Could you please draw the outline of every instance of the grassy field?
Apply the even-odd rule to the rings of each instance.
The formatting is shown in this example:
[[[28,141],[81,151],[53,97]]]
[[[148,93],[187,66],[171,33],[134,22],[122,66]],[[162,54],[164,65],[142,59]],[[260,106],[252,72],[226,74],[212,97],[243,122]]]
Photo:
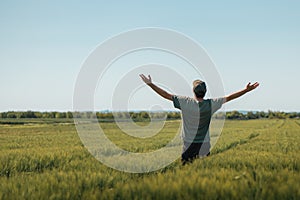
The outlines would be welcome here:
[[[211,156],[204,159],[199,159],[187,166],[181,166],[180,159],[169,166],[156,172],[140,174],[133,174],[117,171],[107,167],[93,158],[83,146],[71,121],[39,120],[29,120],[1,121],[0,129],[0,199],[300,199],[300,120],[270,120],[226,121],[222,134],[216,145],[212,150]],[[179,121],[167,121],[163,130],[156,137],[145,139],[138,139],[123,135],[114,123],[103,123],[102,125],[107,131],[107,136],[119,146],[134,152],[144,152],[159,148],[168,142],[180,125]]]

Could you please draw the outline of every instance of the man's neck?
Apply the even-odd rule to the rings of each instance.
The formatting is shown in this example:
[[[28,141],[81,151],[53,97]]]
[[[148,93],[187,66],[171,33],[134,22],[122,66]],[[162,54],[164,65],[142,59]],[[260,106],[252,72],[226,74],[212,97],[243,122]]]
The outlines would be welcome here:
[[[195,99],[199,102],[201,102],[205,99],[201,98],[195,97]]]

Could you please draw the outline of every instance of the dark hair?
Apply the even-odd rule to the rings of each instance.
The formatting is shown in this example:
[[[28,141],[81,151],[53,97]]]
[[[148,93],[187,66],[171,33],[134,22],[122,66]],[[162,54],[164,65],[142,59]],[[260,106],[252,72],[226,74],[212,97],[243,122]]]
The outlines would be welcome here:
[[[196,92],[198,93],[194,92],[197,98],[204,98],[205,94],[207,93],[205,92]]]
[[[195,94],[196,97],[199,98],[204,98],[205,95],[207,90],[206,87],[206,86],[205,82],[204,82],[200,80],[195,80],[193,83],[193,90]]]

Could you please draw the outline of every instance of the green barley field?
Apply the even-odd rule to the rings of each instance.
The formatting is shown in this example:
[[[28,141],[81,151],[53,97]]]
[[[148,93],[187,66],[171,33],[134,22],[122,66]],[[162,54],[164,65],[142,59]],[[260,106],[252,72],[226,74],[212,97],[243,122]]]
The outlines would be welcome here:
[[[198,159],[192,164],[182,166],[179,159],[169,166],[156,172],[140,174],[132,174],[118,171],[107,167],[99,162],[85,149],[80,140],[72,120],[21,119],[15,120],[1,120],[0,130],[0,199],[121,199],[261,199],[300,199],[300,119],[277,119],[233,121],[226,120],[221,136],[209,157],[202,159]],[[180,121],[167,121],[161,132],[153,138],[137,139],[121,133],[116,124],[109,122],[100,125],[106,130],[106,135],[119,146],[133,152],[145,152],[159,148],[168,142],[174,135],[180,125]],[[146,122],[139,122],[140,125],[146,125]]]

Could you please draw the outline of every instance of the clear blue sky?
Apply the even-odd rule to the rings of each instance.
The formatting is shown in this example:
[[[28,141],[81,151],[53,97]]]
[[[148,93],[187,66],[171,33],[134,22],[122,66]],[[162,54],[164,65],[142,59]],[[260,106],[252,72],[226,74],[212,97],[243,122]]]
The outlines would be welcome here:
[[[75,81],[84,60],[97,45],[112,36],[124,31],[142,27],[159,27],[173,29],[185,34],[202,44],[216,64],[224,83],[225,92],[230,93],[243,88],[248,81],[258,81],[262,84],[258,90],[242,98],[227,105],[226,110],[255,110],[300,111],[300,97],[298,80],[300,73],[300,1],[285,0],[247,1],[234,0],[224,1],[86,1],[25,1],[3,0],[0,3],[0,111],[17,110],[54,110],[63,111],[72,109],[72,98]],[[144,101],[137,101],[130,108],[142,109],[144,104],[151,104],[152,95],[151,91],[144,88]],[[100,98],[96,105],[97,109],[104,110],[109,108],[109,104]],[[167,109],[172,108],[171,104],[155,96]],[[108,91],[96,91],[104,95]],[[112,77],[109,81],[117,81]]]

